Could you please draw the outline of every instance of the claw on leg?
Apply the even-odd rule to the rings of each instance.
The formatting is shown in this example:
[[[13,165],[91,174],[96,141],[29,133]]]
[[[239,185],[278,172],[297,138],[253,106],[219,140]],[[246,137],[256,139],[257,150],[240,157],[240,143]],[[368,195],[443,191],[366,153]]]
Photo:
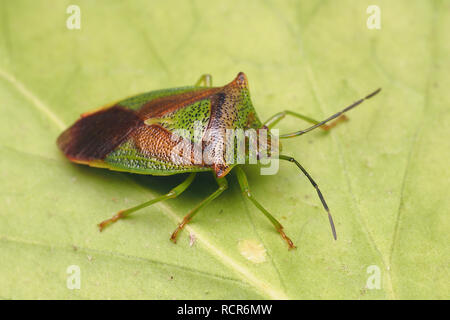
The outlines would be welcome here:
[[[124,217],[123,214],[124,210],[121,210],[111,218],[105,220],[99,224],[98,225],[100,232],[103,231],[104,228],[110,224],[111,224]]]
[[[296,247],[293,243],[291,239],[284,233],[283,228],[281,225],[277,230],[280,234],[282,238],[286,241],[289,247],[289,250],[297,248]]]
[[[188,219],[184,218],[183,220],[175,230],[172,234],[170,240],[174,243],[176,243],[178,234],[184,227],[189,221],[191,219]]]
[[[219,186],[219,188],[213,193],[205,199],[200,203],[185,216],[182,221],[172,234],[170,240],[175,243],[176,243],[176,239],[178,234],[184,227],[198,212],[198,211],[210,202],[216,198],[226,189],[227,189],[228,185],[226,178],[215,178]]]

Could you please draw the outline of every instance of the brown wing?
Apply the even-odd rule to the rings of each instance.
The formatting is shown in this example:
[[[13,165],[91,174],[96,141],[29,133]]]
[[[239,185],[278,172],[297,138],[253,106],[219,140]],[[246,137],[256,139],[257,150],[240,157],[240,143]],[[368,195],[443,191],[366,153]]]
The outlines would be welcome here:
[[[130,134],[140,126],[145,126],[144,122],[139,118],[135,111],[118,106],[115,106],[90,114],[81,118],[61,134],[57,140],[57,145],[70,160],[78,162],[86,162],[104,159],[108,153],[112,151],[128,138]]]

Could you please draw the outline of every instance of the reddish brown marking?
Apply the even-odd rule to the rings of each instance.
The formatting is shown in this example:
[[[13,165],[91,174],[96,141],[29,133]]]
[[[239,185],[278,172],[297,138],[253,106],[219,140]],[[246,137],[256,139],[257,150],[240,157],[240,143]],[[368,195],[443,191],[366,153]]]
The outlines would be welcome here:
[[[120,219],[124,217],[123,214],[123,212],[126,210],[121,210],[115,215],[111,218],[103,221],[99,224],[98,225],[100,233],[104,228]]]
[[[144,125],[142,120],[131,110],[116,106],[108,109],[102,110],[80,119],[60,135],[57,141],[58,146],[69,159],[80,162],[103,159],[118,146],[127,139],[130,133],[138,127]]]
[[[165,114],[173,112],[183,107],[204,99],[218,92],[223,88],[220,87],[218,88],[212,88],[202,89],[170,96],[163,97],[155,99],[143,105],[137,112],[140,117],[145,120],[151,118],[159,118],[165,115]]]
[[[190,217],[186,216],[185,216],[182,221],[172,234],[170,240],[174,243],[178,242],[177,241],[177,236],[178,234],[185,226],[190,220]]]
[[[286,241],[289,247],[288,249],[291,250],[291,249],[295,249],[296,247],[293,243],[291,239],[284,233],[283,228],[281,225],[280,226],[277,230],[285,241]]]
[[[217,164],[213,164],[212,167],[215,173],[217,178],[221,178],[227,175],[231,170],[232,169],[231,166],[227,165]]]
[[[100,111],[105,110],[113,106],[111,105],[107,106],[103,106],[97,109],[82,113],[80,116],[82,117],[80,118],[84,118],[96,113]]]
[[[241,88],[248,88],[248,81],[246,76],[243,72],[239,72],[239,73],[232,83],[234,83],[240,87]]]
[[[173,135],[171,132],[157,124],[153,124],[155,125],[143,126],[136,129],[131,136],[136,147],[139,150],[144,154],[158,159],[167,163],[200,167],[211,167],[204,163],[202,156],[200,159],[202,163],[195,163],[195,150],[194,145],[191,141],[178,136]],[[176,163],[172,157],[175,154],[181,158],[179,163]],[[190,151],[185,155],[185,147]]]
[[[171,162],[171,153],[173,148],[180,142],[176,140],[172,141],[172,134],[166,129],[160,126],[155,124],[150,126],[146,125],[139,127],[134,133],[133,131],[132,137],[136,147],[142,152],[167,162]]]
[[[214,129],[216,133],[214,139],[203,147],[214,150],[221,145],[219,144],[225,145],[226,139],[226,129],[230,128],[237,116],[237,111],[235,105],[240,98],[242,89],[247,87],[247,79],[244,73],[241,72],[232,82],[225,86],[219,91],[211,97],[211,118],[208,125],[208,129]],[[230,171],[232,167],[225,163],[225,148],[217,148],[217,150],[223,149],[224,154],[214,154],[213,158],[215,163],[211,166],[215,172],[217,178],[225,177]]]
[[[177,94],[172,96],[167,96],[155,99],[143,105],[138,111],[138,115],[145,120],[151,118],[158,118],[186,106],[209,97],[220,92],[223,92],[226,87],[248,88],[248,83],[246,75],[241,71],[234,80],[226,86],[222,87],[200,89],[189,92]]]

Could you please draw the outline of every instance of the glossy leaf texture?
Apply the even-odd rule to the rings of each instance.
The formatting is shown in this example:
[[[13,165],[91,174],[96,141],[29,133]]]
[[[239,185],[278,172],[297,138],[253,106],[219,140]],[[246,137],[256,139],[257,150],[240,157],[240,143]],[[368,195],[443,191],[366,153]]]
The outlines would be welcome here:
[[[163,1],[76,1],[81,10],[81,30],[71,30],[66,27],[68,1],[19,0],[0,2],[0,204],[0,299],[61,298],[65,299],[136,298],[167,299],[428,299],[449,299],[449,138],[450,1]],[[286,108],[321,120],[381,86],[384,91],[349,114],[350,120],[328,133],[317,131],[283,142],[283,153],[294,156],[319,183],[334,216],[339,240],[333,241],[328,221],[315,192],[305,177],[290,163],[281,163],[278,175],[261,176],[257,167],[245,167],[254,196],[281,222],[298,248],[290,252],[266,218],[241,194],[235,177],[230,174],[230,188],[194,218],[175,245],[169,241],[170,234],[184,215],[217,187],[212,176],[204,172],[180,198],[150,207],[100,233],[95,225],[118,211],[165,193],[184,178],[139,176],[71,164],[58,151],[55,138],[82,113],[119,99],[146,91],[194,84],[201,74],[212,73],[214,86],[230,82],[240,70],[247,74],[253,102],[262,120]],[[376,4],[380,7],[381,29],[367,29],[367,6]],[[80,289],[67,289],[67,268],[72,265],[80,266]],[[307,124],[297,119],[286,119],[277,126],[284,133],[306,128]],[[379,290],[375,277],[380,274]]]

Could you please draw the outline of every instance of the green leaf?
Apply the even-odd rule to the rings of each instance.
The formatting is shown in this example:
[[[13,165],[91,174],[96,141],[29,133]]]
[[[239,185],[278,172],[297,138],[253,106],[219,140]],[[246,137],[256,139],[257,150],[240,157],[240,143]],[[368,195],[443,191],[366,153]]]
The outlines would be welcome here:
[[[76,1],[81,10],[81,30],[71,30],[66,27],[68,1],[17,1],[0,2],[0,98],[2,115],[0,119],[0,297],[7,299],[77,298],[230,299],[360,299],[449,298],[449,191],[450,65],[450,1],[216,1]],[[303,164],[318,183],[334,215],[339,240],[333,241],[327,218],[313,187],[294,165],[282,162],[277,176],[261,176],[257,167],[246,168],[253,194],[282,223],[298,249],[290,251],[266,218],[241,194],[234,175],[230,175],[230,188],[196,216],[182,233],[176,246],[169,241],[170,234],[188,211],[217,188],[211,174],[202,174],[180,198],[149,207],[100,233],[95,225],[117,211],[161,195],[183,180],[184,176],[162,177],[140,176],[74,165],[62,156],[54,143],[59,133],[83,113],[117,99],[150,90],[194,84],[201,74],[212,73],[215,86],[230,82],[240,70],[248,75],[253,103],[263,120],[286,108],[321,120],[381,86],[383,92],[349,113],[350,121],[325,134],[317,130],[299,138],[284,141],[283,150]],[[375,4],[381,8],[381,29],[367,29],[367,6]],[[81,289],[67,289],[67,268],[74,264],[81,268]],[[302,129],[308,125],[297,119],[286,119],[278,125],[282,133]],[[377,269],[381,275],[381,289],[369,287]],[[196,239],[191,247],[190,236]]]

